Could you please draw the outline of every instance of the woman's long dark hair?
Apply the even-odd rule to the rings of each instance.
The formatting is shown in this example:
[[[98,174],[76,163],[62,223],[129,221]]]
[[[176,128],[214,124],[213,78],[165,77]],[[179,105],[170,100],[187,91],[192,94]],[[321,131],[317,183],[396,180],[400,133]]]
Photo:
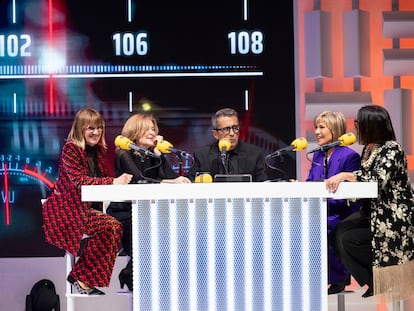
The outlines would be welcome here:
[[[364,145],[372,143],[378,144],[382,144],[390,140],[396,140],[395,134],[390,116],[387,110],[381,106],[373,105],[368,105],[360,108],[358,112],[356,125],[358,133],[359,142]]]

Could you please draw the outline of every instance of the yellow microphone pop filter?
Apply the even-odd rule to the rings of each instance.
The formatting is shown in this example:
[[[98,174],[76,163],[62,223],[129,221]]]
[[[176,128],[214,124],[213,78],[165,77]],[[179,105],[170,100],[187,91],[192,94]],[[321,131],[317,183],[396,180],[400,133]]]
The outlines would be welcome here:
[[[196,176],[195,181],[197,183],[212,183],[213,179],[211,175],[208,173],[200,173],[200,174]]]
[[[171,153],[170,148],[174,146],[169,142],[165,140],[160,140],[162,141],[158,141],[156,146],[158,150],[162,153]]]
[[[307,146],[307,140],[305,138],[301,137],[296,139],[290,144],[296,147],[292,150],[294,151],[297,151],[305,149]]]
[[[220,139],[218,145],[220,150],[226,149],[224,150],[228,151],[229,150],[231,146],[231,142],[227,139]]]
[[[356,137],[354,133],[350,132],[348,133],[346,133],[339,137],[338,140],[341,141],[340,147],[341,146],[346,146],[351,145],[356,142]]]
[[[132,142],[131,140],[124,136],[120,135],[118,135],[115,139],[114,143],[116,147],[120,147],[118,148],[125,150],[129,150],[131,149],[130,145]]]

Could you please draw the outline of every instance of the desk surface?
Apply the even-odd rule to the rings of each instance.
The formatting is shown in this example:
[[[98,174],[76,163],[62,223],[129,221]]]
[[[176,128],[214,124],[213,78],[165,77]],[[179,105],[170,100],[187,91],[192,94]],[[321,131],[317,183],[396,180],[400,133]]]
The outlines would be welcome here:
[[[345,182],[341,183],[336,193],[330,193],[326,188],[324,182],[254,182],[250,183],[204,183],[182,184],[140,184],[118,185],[94,185],[82,186],[82,201],[113,201],[136,200],[171,199],[204,199],[209,198],[213,199],[220,198],[368,198],[377,197],[378,194],[377,183],[373,182]]]

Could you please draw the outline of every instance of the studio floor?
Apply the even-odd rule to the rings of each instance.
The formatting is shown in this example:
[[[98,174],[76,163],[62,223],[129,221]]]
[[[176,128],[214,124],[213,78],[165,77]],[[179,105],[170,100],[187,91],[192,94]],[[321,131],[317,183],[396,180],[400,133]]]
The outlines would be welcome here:
[[[44,278],[52,280],[55,284],[58,293],[60,297],[62,311],[67,311],[66,305],[65,288],[66,284],[65,279],[65,258],[61,257],[56,257],[52,258],[0,258],[0,274],[1,278],[0,303],[0,311],[24,311],[26,295],[30,293],[31,287],[39,280]],[[106,295],[92,298],[77,298],[75,303],[76,311],[91,310],[107,311],[119,310],[123,310],[127,311],[131,310],[131,296],[127,294],[119,294],[121,292],[117,278],[119,272],[124,266],[126,262],[126,258],[121,256],[117,258],[115,265],[113,277],[110,288],[105,289]],[[396,310],[393,305],[377,305],[374,298],[360,298],[366,288],[360,288],[353,280],[351,285],[347,287],[347,290],[354,291],[345,295],[345,310],[350,311],[410,311],[414,310],[414,303],[411,301],[406,301],[401,304],[399,310]],[[342,310],[338,307],[338,295],[330,295],[328,298],[328,311]]]
[[[392,304],[377,304],[374,297],[364,298],[361,297],[364,292],[366,291],[367,287],[361,287],[352,279],[351,285],[346,288],[346,293],[343,297],[345,305],[341,305],[341,298],[337,295],[328,295],[328,311],[371,311],[414,311],[414,301],[407,301],[401,302],[396,306]],[[341,306],[343,307],[341,310]]]

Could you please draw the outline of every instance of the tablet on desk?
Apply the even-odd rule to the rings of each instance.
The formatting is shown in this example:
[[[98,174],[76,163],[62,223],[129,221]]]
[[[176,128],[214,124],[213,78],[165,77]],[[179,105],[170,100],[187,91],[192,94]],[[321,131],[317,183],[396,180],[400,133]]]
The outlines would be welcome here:
[[[250,174],[216,174],[214,177],[214,182],[252,182],[252,175]]]

